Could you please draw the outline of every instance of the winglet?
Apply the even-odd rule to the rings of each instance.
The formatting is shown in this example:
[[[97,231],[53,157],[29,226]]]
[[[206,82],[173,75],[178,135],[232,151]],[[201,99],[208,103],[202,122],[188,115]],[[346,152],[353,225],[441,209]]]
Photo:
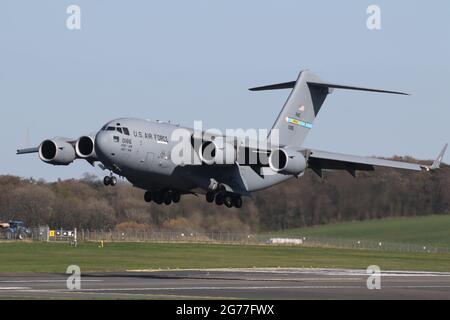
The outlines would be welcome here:
[[[448,142],[443,148],[440,153],[436,160],[435,160],[430,168],[432,170],[434,170],[439,168],[446,151],[446,150],[448,146]]]
[[[423,166],[422,168],[426,170],[427,171],[439,169],[447,148],[448,146],[448,142],[443,148],[436,159],[431,166]]]

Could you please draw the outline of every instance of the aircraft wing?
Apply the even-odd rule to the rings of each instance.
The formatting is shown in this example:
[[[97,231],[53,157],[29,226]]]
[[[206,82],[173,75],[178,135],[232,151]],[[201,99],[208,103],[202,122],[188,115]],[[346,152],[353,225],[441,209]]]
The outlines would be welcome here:
[[[434,170],[439,168],[448,145],[446,144],[439,154],[439,155],[432,165],[428,166],[420,164],[398,161],[388,160],[379,158],[350,155],[310,149],[298,150],[306,155],[308,159],[308,167],[314,171],[320,176],[322,176],[322,170],[345,170],[355,176],[357,171],[374,171],[376,166],[417,171],[427,171]],[[264,155],[266,160],[274,146],[269,145],[264,148],[244,146],[239,145],[241,141],[235,136],[226,141],[232,141],[232,143],[238,151],[239,159],[239,164],[247,164],[244,159],[256,159],[249,156],[251,154],[256,154],[258,159],[255,167],[267,166],[267,164],[260,163],[259,156]],[[206,141],[213,141],[214,139],[207,134],[204,134],[203,139],[198,139],[192,133],[191,138],[191,142],[193,146],[197,140],[197,147]],[[196,149],[197,154],[200,151]],[[222,138],[226,138],[224,135]]]
[[[325,151],[313,150],[308,150],[309,155],[308,160],[308,167],[321,176],[322,174],[322,170],[344,170],[348,171],[353,175],[355,175],[355,171],[373,171],[376,166],[410,170],[417,171],[428,171],[438,169],[447,148],[447,143],[440,153],[438,157],[431,166],[427,166],[419,164],[369,157],[365,157],[335,153]]]

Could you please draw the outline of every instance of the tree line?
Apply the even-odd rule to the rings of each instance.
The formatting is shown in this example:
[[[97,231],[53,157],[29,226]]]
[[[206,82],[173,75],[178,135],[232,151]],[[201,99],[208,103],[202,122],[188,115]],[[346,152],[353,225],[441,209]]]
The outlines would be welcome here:
[[[96,230],[120,229],[249,232],[279,230],[353,220],[359,220],[398,216],[408,216],[450,213],[450,166],[444,165],[442,169],[435,172],[412,172],[388,169],[378,169],[374,172],[359,172],[357,179],[345,172],[327,172],[322,180],[309,169],[304,176],[256,193],[250,198],[245,198],[242,209],[231,209],[213,204],[205,203],[204,196],[184,195],[180,203],[167,206],[144,202],[142,190],[137,189],[126,183],[120,183],[114,187],[105,187],[98,177],[86,173],[83,179],[52,182],[7,175],[0,176],[0,222],[12,219],[24,220],[29,226],[48,225],[55,228],[74,228]]]

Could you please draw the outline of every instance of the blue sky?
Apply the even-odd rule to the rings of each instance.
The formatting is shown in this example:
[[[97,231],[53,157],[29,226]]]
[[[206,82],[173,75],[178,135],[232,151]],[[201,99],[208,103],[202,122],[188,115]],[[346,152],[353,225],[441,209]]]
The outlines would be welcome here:
[[[0,110],[3,123],[0,128],[2,156],[0,173],[48,179],[79,177],[85,172],[101,173],[80,160],[68,167],[53,167],[40,162],[36,155],[17,157],[14,150],[25,144],[26,130],[30,131],[30,145],[37,145],[44,139],[55,136],[77,137],[97,130],[110,119],[125,116],[175,121],[191,127],[194,120],[203,120],[206,127],[221,128],[270,128],[288,94],[286,90],[254,93],[246,89],[253,86],[294,80],[301,69],[309,69],[330,82],[412,92],[408,97],[336,90],[326,101],[305,144],[310,147],[344,153],[381,156],[406,155],[427,159],[434,158],[444,143],[450,140],[450,58],[450,1],[440,0],[431,2],[391,1],[268,1],[260,0],[238,1],[185,1],[43,0],[37,1],[7,0],[0,3]],[[71,3],[81,7],[81,31],[71,31],[66,28],[66,9]],[[366,28],[366,9],[373,3],[381,8],[381,31],[371,31]]]

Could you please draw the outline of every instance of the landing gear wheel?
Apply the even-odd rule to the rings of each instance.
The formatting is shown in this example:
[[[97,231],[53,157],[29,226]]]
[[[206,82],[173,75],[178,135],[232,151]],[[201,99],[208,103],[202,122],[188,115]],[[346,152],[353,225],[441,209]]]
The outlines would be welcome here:
[[[180,200],[181,196],[179,192],[175,191],[173,191],[172,194],[172,200],[174,203],[178,203]]]
[[[162,204],[163,200],[163,198],[161,192],[157,192],[153,193],[153,199],[156,204]]]
[[[243,202],[240,196],[237,196],[233,198],[233,206],[237,208],[241,208],[243,203]]]
[[[144,195],[144,198],[145,202],[151,202],[152,200],[152,193],[150,191],[146,191]]]
[[[115,176],[111,176],[110,178],[110,182],[111,186],[115,186],[117,183],[117,178]]]
[[[218,193],[215,198],[215,201],[216,205],[220,205],[219,206],[223,204],[224,202],[224,195],[222,193]]]
[[[231,208],[233,205],[233,203],[231,195],[226,195],[224,199],[224,203],[226,207]]]
[[[167,191],[164,191],[163,194],[163,200],[166,205],[170,205],[172,201],[172,197],[171,192]]]
[[[111,177],[107,176],[105,176],[103,180],[104,185],[107,186],[111,184]]]
[[[210,191],[208,193],[207,191],[205,198],[206,196],[206,200],[209,204],[210,203],[214,202],[214,193]]]

